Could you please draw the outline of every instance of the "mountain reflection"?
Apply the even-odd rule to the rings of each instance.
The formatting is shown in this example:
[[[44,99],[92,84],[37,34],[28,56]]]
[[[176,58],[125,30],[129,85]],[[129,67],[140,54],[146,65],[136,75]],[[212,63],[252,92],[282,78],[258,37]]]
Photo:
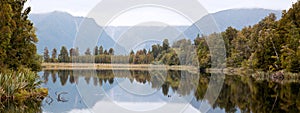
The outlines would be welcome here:
[[[300,112],[300,90],[299,78],[292,78],[295,80],[288,80],[283,83],[273,82],[266,79],[259,80],[251,76],[231,75],[226,75],[222,89],[216,101],[212,102],[208,101],[214,109],[218,108],[226,112],[254,112],[252,113],[260,112],[264,113],[275,112]],[[151,88],[159,90],[167,97],[171,90],[182,96],[193,94],[197,102],[190,102],[196,108],[200,107],[195,103],[200,103],[203,101],[208,99],[204,98],[209,85],[211,74],[207,74],[201,73],[200,75],[191,73],[186,71],[175,71],[171,70],[163,72],[155,71],[140,71],[136,70],[126,71],[98,70],[94,71],[88,70],[74,70],[70,71],[64,70],[55,71],[51,70],[52,71],[45,71],[42,77],[47,85],[48,77],[52,77],[52,83],[58,82],[57,80],[59,77],[59,81],[62,86],[66,85],[67,80],[72,84],[78,84],[79,77],[83,77],[85,82],[88,84],[96,86],[101,86],[104,84],[112,84],[116,82],[116,78],[128,79],[131,83],[136,82],[142,84],[151,85]]]

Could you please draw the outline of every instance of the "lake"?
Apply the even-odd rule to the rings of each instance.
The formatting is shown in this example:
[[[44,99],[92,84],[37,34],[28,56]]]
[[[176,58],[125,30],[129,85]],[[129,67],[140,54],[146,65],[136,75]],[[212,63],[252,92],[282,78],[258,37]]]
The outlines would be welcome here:
[[[191,113],[208,112],[212,113],[249,112],[261,112],[265,113],[274,112],[300,112],[300,87],[299,78],[288,79],[288,80],[275,81],[266,76],[262,77],[235,75],[226,75],[223,80],[219,80],[214,77],[222,75],[220,74],[192,73],[185,71],[172,71],[154,70],[150,71],[128,70],[120,70],[116,71],[108,70],[49,70],[38,73],[44,82],[41,86],[49,89],[49,95],[45,98],[41,104],[35,104],[29,103],[26,109],[30,109],[35,112],[56,113],[64,112],[65,113],[98,112],[107,113],[105,112],[113,113],[152,112],[159,113]],[[12,109],[20,109],[17,107],[12,107]]]

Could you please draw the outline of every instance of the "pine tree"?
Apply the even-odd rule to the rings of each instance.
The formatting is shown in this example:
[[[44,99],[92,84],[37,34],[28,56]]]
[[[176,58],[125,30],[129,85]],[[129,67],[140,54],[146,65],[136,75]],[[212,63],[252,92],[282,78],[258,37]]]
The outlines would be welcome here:
[[[110,48],[109,51],[109,55],[114,55],[114,51],[113,48]]]
[[[98,47],[97,45],[94,49],[94,54],[95,56],[100,54],[99,53]]]
[[[24,3],[25,5],[26,0],[17,0],[13,1],[9,0],[2,0],[0,4],[0,21],[0,29],[1,33],[0,38],[1,42],[0,43],[0,66],[2,67],[6,67],[14,69],[17,69],[21,67],[29,68],[32,70],[36,71],[40,70],[35,68],[40,67],[40,63],[35,59],[37,59],[36,50],[36,44],[38,40],[35,34],[35,30],[33,26],[33,24],[28,18],[29,13],[32,9],[30,7],[26,8],[24,8]]]
[[[70,57],[72,57],[76,56],[76,50],[73,48],[72,47],[69,51],[70,55]]]
[[[43,58],[44,56],[44,62],[50,62],[50,60],[49,51],[47,47],[44,48],[44,53]]]
[[[107,49],[106,51],[105,49],[103,54],[108,55]]]
[[[69,57],[67,48],[64,46],[63,45],[60,51],[60,54],[58,56],[58,61],[60,62],[64,62],[65,63],[69,61]]]
[[[168,51],[169,47],[170,48],[169,44],[168,39],[164,39],[163,42],[163,49],[164,51]]]
[[[99,55],[102,55],[104,53],[103,46],[100,46],[99,49]]]
[[[79,48],[77,46],[75,49],[75,56],[79,56],[80,55],[79,50]]]
[[[55,47],[52,51],[51,60],[53,62],[57,62],[57,51]]]
[[[91,55],[90,47],[89,49],[88,47],[85,53],[85,55]]]

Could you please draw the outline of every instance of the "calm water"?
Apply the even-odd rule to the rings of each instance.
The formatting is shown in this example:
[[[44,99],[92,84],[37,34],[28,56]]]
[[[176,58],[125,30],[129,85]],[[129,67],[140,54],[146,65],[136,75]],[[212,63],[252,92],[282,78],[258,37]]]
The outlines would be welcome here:
[[[98,71],[78,70],[76,71],[48,71],[40,72],[41,79],[45,81],[43,87],[49,88],[49,95],[41,104],[29,105],[30,110],[37,112],[37,111],[58,113],[63,112],[84,112],[119,113],[144,112],[167,113],[185,112],[186,113],[196,113],[200,111],[204,111],[217,113],[221,112],[263,112],[267,113],[272,112],[292,112],[296,113],[300,112],[300,84],[296,82],[297,80],[286,80],[273,82],[266,78],[255,79],[251,77],[231,75],[226,75],[220,92],[221,93],[208,91],[209,88],[215,88],[210,85],[215,81],[212,74],[195,74],[184,71],[117,71],[105,70]],[[17,107],[13,107],[9,109],[20,109]],[[213,98],[217,95],[216,99]]]

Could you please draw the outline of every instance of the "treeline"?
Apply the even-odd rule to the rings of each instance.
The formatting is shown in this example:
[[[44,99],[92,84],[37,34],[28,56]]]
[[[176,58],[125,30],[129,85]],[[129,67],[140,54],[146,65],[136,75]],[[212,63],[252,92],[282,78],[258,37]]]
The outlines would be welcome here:
[[[58,55],[58,51],[56,48],[52,49],[51,53],[51,57],[49,54],[50,54],[48,49],[49,48],[45,47],[43,55],[43,58],[44,62],[61,63],[69,63],[73,62],[84,63],[92,63],[95,61],[97,61],[97,63],[110,63],[110,57],[114,55],[114,51],[112,47],[108,50],[104,49],[101,45],[100,47],[96,46],[93,51],[89,48],[85,51],[83,55],[80,55],[79,48],[72,48],[68,50],[65,46],[62,46]],[[94,58],[97,58],[97,60],[94,60]]]
[[[245,27],[241,30],[237,30],[231,27],[227,28],[225,32],[219,33],[215,33],[208,36],[199,36],[195,39],[195,43],[198,47],[198,51],[199,63],[203,66],[207,68],[211,66],[210,57],[211,59],[211,54],[209,53],[209,49],[205,40],[205,38],[212,38],[222,36],[225,42],[227,57],[227,67],[231,67],[238,68],[242,67],[244,68],[257,69],[265,71],[273,71],[284,70],[292,72],[300,72],[300,2],[296,2],[298,3],[293,4],[292,8],[287,11],[284,10],[282,13],[282,17],[280,20],[276,20],[275,14],[271,14],[263,19],[258,23],[252,26]]]
[[[51,52],[51,57],[48,49],[47,46],[44,50],[44,54],[43,56],[44,62],[63,63],[72,63],[70,62],[77,63],[120,63],[141,64],[148,64],[152,63],[157,64],[178,65],[180,64],[180,61],[178,55],[173,48],[171,48],[169,43],[167,39],[165,39],[162,45],[158,44],[151,46],[153,47],[149,50],[143,49],[135,52],[132,50],[129,55],[114,55],[114,50],[115,49],[111,48],[108,50],[104,49],[101,45],[100,47],[96,46],[93,50],[93,51],[88,48],[84,53],[83,55],[80,55],[79,50],[79,48],[72,48],[68,50],[65,46],[62,46],[59,55],[56,48],[54,48]],[[181,43],[186,42],[191,45],[191,42],[184,39]],[[186,62],[191,64],[193,63],[191,62]]]

